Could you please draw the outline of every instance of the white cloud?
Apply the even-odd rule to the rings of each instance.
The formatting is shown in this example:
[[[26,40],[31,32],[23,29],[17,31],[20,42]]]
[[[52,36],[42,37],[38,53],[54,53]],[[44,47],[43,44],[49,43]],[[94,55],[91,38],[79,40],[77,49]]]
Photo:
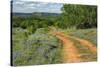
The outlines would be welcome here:
[[[53,3],[41,2],[34,2],[28,1],[30,2],[22,1],[15,1],[13,7],[13,12],[26,12],[24,13],[31,12],[47,12],[56,13],[60,13],[61,12],[60,9],[62,5],[57,3]]]
[[[26,2],[22,1],[16,1],[15,4],[24,4]]]
[[[34,4],[29,4],[27,5],[28,7],[32,7],[36,5],[33,3]]]

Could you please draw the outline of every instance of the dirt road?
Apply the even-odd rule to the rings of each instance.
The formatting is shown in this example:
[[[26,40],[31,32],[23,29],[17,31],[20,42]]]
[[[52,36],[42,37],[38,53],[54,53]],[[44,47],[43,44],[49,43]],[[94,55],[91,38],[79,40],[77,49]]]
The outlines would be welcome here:
[[[53,34],[57,36],[56,37],[62,41],[63,45],[63,58],[64,62],[63,60],[64,63],[69,62],[80,62],[81,60],[80,55],[77,50],[78,49],[74,46],[74,42],[73,42],[69,39],[67,37],[60,35],[58,32]]]
[[[76,40],[80,43],[80,45],[84,46],[90,50],[91,50],[91,53],[92,51],[95,55],[97,52],[97,48],[90,42],[86,40],[75,37],[70,36],[63,34],[65,33],[59,32],[53,32],[54,37],[55,36],[62,41],[63,45],[63,62],[66,62],[64,63],[69,62],[81,62],[82,60],[82,59],[80,54],[75,46],[74,42],[71,40],[69,39],[72,38]]]

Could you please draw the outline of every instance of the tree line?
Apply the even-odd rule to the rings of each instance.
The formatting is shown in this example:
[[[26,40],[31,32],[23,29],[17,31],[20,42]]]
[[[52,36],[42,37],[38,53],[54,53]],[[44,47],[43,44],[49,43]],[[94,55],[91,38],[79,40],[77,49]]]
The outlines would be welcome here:
[[[38,16],[32,17],[33,16],[27,17],[19,17],[13,16],[12,21],[13,21],[12,24],[13,27],[22,27],[20,28],[31,30],[29,31],[33,32],[38,28],[46,28],[50,26],[52,26],[64,29],[68,28],[75,27],[79,29],[94,28],[98,27],[97,26],[97,8],[96,6],[80,5],[68,4],[64,4],[62,8],[61,7],[62,12],[60,16],[42,16],[38,14]]]

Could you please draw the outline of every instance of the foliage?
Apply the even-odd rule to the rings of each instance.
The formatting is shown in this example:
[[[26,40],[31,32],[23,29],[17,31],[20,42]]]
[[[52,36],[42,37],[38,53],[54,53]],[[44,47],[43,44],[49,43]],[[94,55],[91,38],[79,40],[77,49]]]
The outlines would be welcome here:
[[[60,63],[62,62],[61,58],[61,54],[60,53],[62,52],[60,52],[62,48],[61,44],[58,39],[54,38],[56,37],[51,36],[48,34],[46,34],[47,30],[48,29],[42,29],[44,28],[40,29],[36,29],[38,30],[33,34],[27,36],[27,38],[24,34],[26,33],[23,31],[20,30],[22,29],[17,28],[15,30],[14,28],[13,39],[13,64],[16,65],[24,65],[28,64],[26,65],[30,64],[28,65],[45,64]]]
[[[64,4],[62,10],[62,18],[63,22],[66,26],[65,27],[67,26],[68,27],[76,26],[78,28],[89,28],[96,27],[97,21],[97,7],[95,6],[81,5],[76,5],[72,4],[74,5],[70,4]]]
[[[58,19],[55,17],[48,17],[50,16],[46,17],[38,17],[40,16],[36,17],[18,17],[14,16],[12,19],[13,23],[12,26],[15,27],[20,27],[24,29],[27,29],[31,32],[29,33],[34,33],[35,32],[37,28],[48,28],[46,27],[50,26],[54,25],[54,22]]]

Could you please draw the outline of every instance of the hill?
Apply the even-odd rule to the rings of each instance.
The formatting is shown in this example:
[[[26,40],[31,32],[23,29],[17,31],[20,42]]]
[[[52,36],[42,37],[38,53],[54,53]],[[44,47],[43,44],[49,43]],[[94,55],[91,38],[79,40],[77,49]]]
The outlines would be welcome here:
[[[49,13],[39,12],[36,12],[32,13],[13,13],[12,12],[13,16],[25,17],[34,16],[32,17],[37,16],[60,16],[60,13]]]

